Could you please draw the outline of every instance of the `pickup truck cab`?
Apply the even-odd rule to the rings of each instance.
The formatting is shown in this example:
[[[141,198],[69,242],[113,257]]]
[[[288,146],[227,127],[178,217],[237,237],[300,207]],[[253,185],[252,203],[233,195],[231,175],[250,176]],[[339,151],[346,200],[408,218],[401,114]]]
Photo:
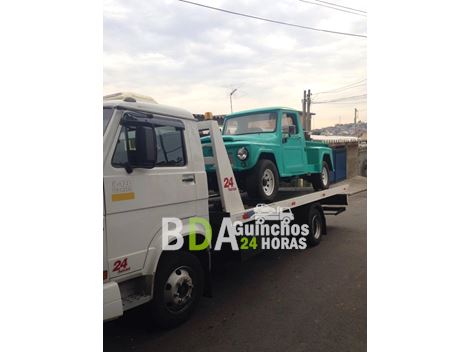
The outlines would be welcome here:
[[[330,173],[333,169],[333,163],[332,150],[325,143],[305,140],[304,132],[298,111],[282,107],[271,107],[238,112],[226,116],[222,131],[222,135],[238,184],[248,192],[251,197],[265,201],[271,201],[275,198],[279,188],[280,181],[288,181],[296,176],[311,182],[315,190],[328,189],[330,181]],[[204,148],[205,156],[211,156],[210,148]],[[204,137],[200,140],[203,144],[209,141],[208,137]],[[207,171],[213,175],[213,167],[209,166]]]

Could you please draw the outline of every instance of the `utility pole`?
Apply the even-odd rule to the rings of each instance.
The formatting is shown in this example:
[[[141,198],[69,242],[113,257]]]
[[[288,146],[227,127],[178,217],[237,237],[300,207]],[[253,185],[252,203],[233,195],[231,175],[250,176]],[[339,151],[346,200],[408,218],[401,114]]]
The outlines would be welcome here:
[[[231,113],[233,113],[232,100],[232,96],[237,90],[237,88],[236,88],[230,93],[229,97],[230,95],[230,103]]]
[[[303,93],[302,106],[302,126],[304,130],[305,134],[311,130],[310,118],[311,118],[310,110],[311,102],[311,91],[309,88],[307,92],[305,89]]]
[[[356,107],[354,110],[354,128],[355,136],[357,136],[357,115],[358,111]]]
[[[310,124],[311,114],[310,116],[311,98],[311,91],[312,90],[308,89],[307,96],[307,116],[305,124],[305,130],[309,132],[310,132],[311,127]]]
[[[307,94],[306,90],[303,91],[302,108],[302,126],[305,130],[306,118],[306,107],[307,99],[306,101]]]

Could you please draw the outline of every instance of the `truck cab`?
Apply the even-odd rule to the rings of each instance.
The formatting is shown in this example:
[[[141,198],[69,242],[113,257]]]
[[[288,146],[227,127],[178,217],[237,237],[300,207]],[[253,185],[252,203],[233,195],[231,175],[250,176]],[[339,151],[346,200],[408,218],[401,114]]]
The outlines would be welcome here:
[[[159,104],[143,103],[130,98],[126,101],[118,100],[105,101],[103,105],[103,179],[104,201],[104,259],[103,263],[104,293],[104,320],[115,318],[127,310],[150,300],[158,295],[154,308],[158,313],[160,321],[170,322],[178,320],[178,314],[187,314],[185,305],[179,303],[180,298],[197,300],[203,290],[205,274],[209,267],[208,253],[198,253],[195,259],[183,254],[183,261],[162,251],[162,218],[175,216],[183,220],[183,235],[188,235],[188,219],[192,217],[208,218],[208,193],[206,176],[199,135],[193,115],[187,111]],[[187,282],[193,283],[192,297],[182,296],[175,299],[165,297],[161,287],[164,283],[155,282],[157,271],[170,271],[180,264],[191,267],[187,272]],[[164,306],[172,304],[172,311],[166,313]],[[200,235],[205,236],[204,228],[198,228]]]

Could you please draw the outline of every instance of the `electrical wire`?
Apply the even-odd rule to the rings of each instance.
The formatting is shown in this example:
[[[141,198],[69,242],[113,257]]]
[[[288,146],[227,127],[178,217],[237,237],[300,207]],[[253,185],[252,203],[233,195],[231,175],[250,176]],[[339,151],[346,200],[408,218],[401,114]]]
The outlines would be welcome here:
[[[366,38],[368,37],[365,35],[350,33],[346,32],[342,32],[317,28],[294,24],[265,18],[232,11],[210,6],[190,1],[184,0],[178,0],[178,1],[209,9],[224,12],[230,14],[241,16],[245,17],[264,21],[293,27],[305,29],[322,32],[341,35],[357,37]]]
[[[298,1],[310,4],[328,8],[352,14],[360,16],[367,17],[365,14],[354,12],[348,10],[337,8],[335,7],[322,4],[309,1],[305,0],[298,0]]]
[[[363,95],[358,95],[354,96],[346,97],[335,99],[324,101],[311,102],[313,103],[311,104],[319,104],[328,103],[341,102],[346,100],[357,99],[362,99],[367,97],[367,94],[361,94]]]
[[[314,0],[318,2],[327,4],[351,10],[364,13],[368,13],[367,12],[362,10],[356,9],[350,7],[342,6],[344,5],[335,4],[333,3],[320,0]]]
[[[355,88],[366,84],[365,81],[368,79],[364,79],[357,82],[352,83],[348,84],[348,85],[333,89],[333,90],[326,91],[314,93],[315,96],[317,96],[321,94],[324,94],[338,92],[349,89]]]

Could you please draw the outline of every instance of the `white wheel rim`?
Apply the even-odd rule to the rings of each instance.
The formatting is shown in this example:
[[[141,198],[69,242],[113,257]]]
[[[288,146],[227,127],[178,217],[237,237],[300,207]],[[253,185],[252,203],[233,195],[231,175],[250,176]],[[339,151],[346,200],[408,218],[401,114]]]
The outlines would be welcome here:
[[[274,191],[275,183],[274,173],[269,169],[265,169],[264,174],[263,172],[262,182],[263,192],[264,192],[266,196],[270,196],[273,192]]]
[[[327,168],[325,167],[323,167],[322,170],[322,182],[325,187],[328,183],[328,177],[329,177]]]
[[[164,299],[167,309],[173,312],[181,311],[187,308],[192,302],[193,281],[191,276],[190,271],[187,267],[183,266],[174,270],[169,276],[165,285],[164,292]]]

